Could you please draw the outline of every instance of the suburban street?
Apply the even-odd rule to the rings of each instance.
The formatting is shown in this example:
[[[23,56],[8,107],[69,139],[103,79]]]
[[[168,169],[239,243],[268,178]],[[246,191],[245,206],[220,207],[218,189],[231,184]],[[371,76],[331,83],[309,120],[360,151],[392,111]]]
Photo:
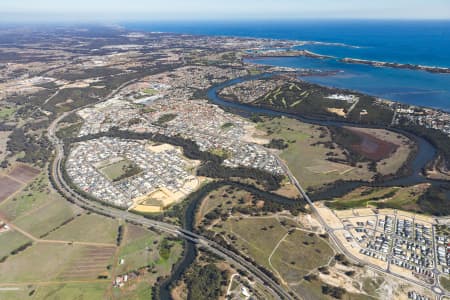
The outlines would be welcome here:
[[[145,218],[124,210],[117,209],[103,204],[85,199],[80,195],[71,189],[68,184],[64,181],[61,171],[64,155],[63,144],[56,135],[56,129],[58,122],[74,111],[70,111],[63,114],[53,121],[48,130],[48,137],[55,147],[55,157],[51,166],[50,172],[50,176],[53,180],[56,189],[66,198],[75,204],[85,209],[93,211],[102,215],[124,220],[147,227],[153,227],[170,234],[175,235],[199,245],[220,256],[237,267],[242,269],[249,273],[256,280],[261,284],[268,287],[276,298],[287,299],[293,299],[293,297],[282,287],[251,263],[239,255],[202,236],[183,229],[181,227],[166,223]]]
[[[346,249],[339,239],[335,236],[334,231],[337,228],[331,228],[323,219],[313,203],[303,188],[298,181],[293,175],[286,164],[278,157],[280,163],[293,184],[294,184],[301,194],[305,200],[310,206],[312,213],[316,215],[317,218],[329,236],[338,251],[345,254],[349,258],[355,262],[362,264],[375,271],[384,273],[384,274],[404,280],[410,283],[415,285],[433,290],[438,296],[441,299],[446,296],[449,296],[450,294],[443,291],[439,286],[438,278],[436,277],[435,283],[431,285],[424,282],[417,281],[392,272],[390,271],[389,266],[386,270],[376,265],[367,262],[360,259],[356,257]]]

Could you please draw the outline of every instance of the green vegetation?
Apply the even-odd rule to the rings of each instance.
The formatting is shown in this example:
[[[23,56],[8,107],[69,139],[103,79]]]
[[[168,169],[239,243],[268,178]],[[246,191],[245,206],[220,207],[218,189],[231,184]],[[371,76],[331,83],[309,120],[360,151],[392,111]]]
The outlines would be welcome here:
[[[82,123],[78,123],[76,124],[72,124],[61,128],[56,132],[56,136],[61,139],[67,138],[76,137],[82,126]]]
[[[289,147],[288,143],[287,143],[282,139],[271,139],[271,140],[266,146],[266,147],[276,149],[282,150],[287,148]]]
[[[228,122],[223,124],[222,123],[221,129],[224,130],[232,128],[234,125],[235,127],[234,123]]]
[[[3,121],[8,119],[15,113],[16,109],[13,107],[4,107],[0,108],[0,121]]]
[[[116,241],[118,221],[95,214],[83,214],[72,221],[46,236],[45,239],[54,240],[78,241],[85,242],[93,242],[114,244]]]
[[[159,246],[159,254],[161,258],[161,259],[166,260],[170,257],[171,249],[173,245],[168,239],[163,239]]]
[[[450,279],[449,277],[444,275],[445,276],[440,276],[439,281],[439,282],[441,286],[441,287],[450,292]]]
[[[143,90],[143,93],[148,94],[146,95],[152,96],[158,94],[158,90],[151,88],[147,88]]]
[[[58,275],[68,268],[74,259],[80,258],[85,248],[84,246],[61,244],[37,243],[16,255],[10,256],[4,263],[0,264],[0,282],[25,282],[56,280]]]
[[[423,194],[427,191],[428,185],[415,185],[417,186],[405,187],[397,187],[377,188],[363,187],[356,189],[340,198],[336,198],[326,203],[327,206],[333,209],[341,210],[371,206],[378,208],[389,208],[424,213],[429,213],[429,210],[424,210],[419,203],[419,200]]]
[[[335,108],[347,110],[352,105],[346,101],[335,100],[326,98],[328,96],[337,92],[337,90],[305,82],[293,82],[291,83],[287,83],[268,93],[254,102],[254,104],[272,108],[283,111],[289,110],[292,113],[297,113],[303,115],[323,118],[328,117],[333,117],[337,118],[338,116],[328,111],[327,108]]]
[[[0,259],[1,261],[3,257],[6,257],[10,255],[12,251],[13,251],[26,244],[31,241],[29,239],[20,233],[15,231],[7,231],[9,232],[1,233],[0,236]]]
[[[438,216],[445,216],[450,214],[450,201],[448,201],[450,198],[450,184],[444,184],[440,185],[434,185],[429,188],[419,199],[418,204],[421,210],[430,214]]]
[[[8,199],[0,204],[0,212],[10,220],[14,220],[23,215],[34,209],[36,209],[52,200],[61,199],[61,195],[60,197],[59,194],[51,192],[49,185],[48,178],[45,173],[43,173],[37,177],[16,196]]]
[[[211,263],[203,266],[194,265],[192,269],[187,276],[188,294],[188,300],[201,300],[218,299],[221,294],[221,287],[223,282],[226,281],[226,274],[218,269],[215,265]]]
[[[102,299],[105,297],[105,293],[109,286],[110,286],[110,282],[106,282],[102,283],[69,283],[65,284],[51,285],[39,286],[31,299],[36,300],[49,300],[72,299],[83,299],[87,300]]]
[[[39,237],[46,234],[62,224],[75,217],[75,213],[74,208],[68,203],[62,199],[54,199],[56,200],[49,201],[47,205],[43,205],[29,213],[18,218],[14,221],[15,225],[37,237]]]
[[[177,241],[169,240],[162,234],[144,229],[135,225],[127,224],[126,227],[125,239],[122,243],[119,253],[119,259],[123,259],[123,264],[117,266],[117,273],[122,274],[133,271],[139,270],[140,268],[149,267],[157,271],[151,273],[151,281],[156,282],[157,276],[164,276],[169,275],[173,264],[177,262],[181,256],[182,252],[182,244]],[[160,254],[162,250],[164,258]]]
[[[44,133],[38,134],[27,134],[23,128],[15,128],[11,133],[8,140],[7,145],[7,150],[16,155],[20,154],[17,160],[21,162],[28,163],[38,166],[42,168],[51,156],[52,152],[52,146],[46,135]]]
[[[355,168],[347,164],[345,155],[342,154],[342,149],[337,148],[333,149],[331,136],[329,130],[325,127],[311,125],[289,118],[264,118],[263,121],[258,123],[257,128],[269,134],[262,137],[272,139],[282,139],[287,143],[288,147],[283,150],[280,155],[283,160],[286,161],[291,171],[296,178],[301,181],[305,188],[317,189],[339,180],[369,180],[373,177],[374,173],[369,171],[366,164],[361,164],[361,168]],[[329,158],[338,159],[342,159],[341,163],[330,161]]]
[[[118,162],[113,163],[102,168],[100,168],[100,171],[110,180],[114,182],[116,182],[124,179],[130,177],[134,176],[142,172],[142,170],[134,163],[126,159],[125,159]]]
[[[155,123],[155,124],[160,125],[164,125],[164,124],[169,122],[173,120],[177,117],[177,114],[163,114],[165,115],[161,115]]]
[[[283,240],[275,252],[271,260],[273,267],[278,271],[285,281],[290,282],[296,282],[300,278],[302,278],[312,270],[327,264],[329,260],[334,254],[333,250],[326,241],[315,234],[298,230],[294,230]]]
[[[243,219],[229,219],[223,223],[222,228],[216,228],[218,232],[225,230],[227,236],[235,236],[231,240],[234,247],[253,258],[257,263],[268,269],[271,269],[268,259],[272,251],[278,242],[288,231],[280,224],[276,218],[245,218]]]

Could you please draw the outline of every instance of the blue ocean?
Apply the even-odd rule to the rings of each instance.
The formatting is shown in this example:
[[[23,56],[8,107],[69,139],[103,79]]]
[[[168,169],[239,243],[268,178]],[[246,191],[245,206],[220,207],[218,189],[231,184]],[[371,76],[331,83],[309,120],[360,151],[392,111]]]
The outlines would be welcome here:
[[[309,50],[317,53],[336,57],[336,59],[318,59],[302,57],[257,59],[254,63],[299,68],[308,68],[329,71],[341,71],[334,76],[306,77],[302,79],[325,85],[356,90],[383,98],[411,104],[437,108],[450,111],[450,74],[435,74],[419,71],[376,67],[341,63],[337,60],[345,57],[392,62],[417,64],[431,66],[450,67],[450,21],[381,21],[354,20],[350,21],[336,20],[320,20],[316,21],[279,21],[213,22],[177,22],[135,23],[121,24],[129,30],[156,31],[205,35],[217,35],[313,41],[334,43],[330,45],[307,45],[298,48]]]

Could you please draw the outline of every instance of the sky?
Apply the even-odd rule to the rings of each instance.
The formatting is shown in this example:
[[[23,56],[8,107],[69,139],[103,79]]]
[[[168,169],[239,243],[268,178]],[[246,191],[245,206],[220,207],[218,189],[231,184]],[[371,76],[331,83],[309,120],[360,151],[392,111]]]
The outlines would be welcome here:
[[[144,21],[167,20],[207,20],[260,19],[309,19],[313,18],[340,19],[450,19],[450,0],[219,0],[77,0],[0,0],[0,20],[4,22],[43,21],[67,21],[71,22],[100,21]]]

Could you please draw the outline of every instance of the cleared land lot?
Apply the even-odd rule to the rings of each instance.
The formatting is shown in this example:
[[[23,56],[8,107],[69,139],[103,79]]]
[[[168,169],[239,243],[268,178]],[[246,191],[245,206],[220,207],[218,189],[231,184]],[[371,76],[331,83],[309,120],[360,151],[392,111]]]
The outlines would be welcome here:
[[[16,192],[22,187],[22,183],[5,176],[0,176],[0,203],[7,199],[10,196]]]
[[[45,239],[87,242],[106,243],[115,244],[118,231],[118,221],[113,219],[94,214],[83,214],[57,230],[49,234]]]

